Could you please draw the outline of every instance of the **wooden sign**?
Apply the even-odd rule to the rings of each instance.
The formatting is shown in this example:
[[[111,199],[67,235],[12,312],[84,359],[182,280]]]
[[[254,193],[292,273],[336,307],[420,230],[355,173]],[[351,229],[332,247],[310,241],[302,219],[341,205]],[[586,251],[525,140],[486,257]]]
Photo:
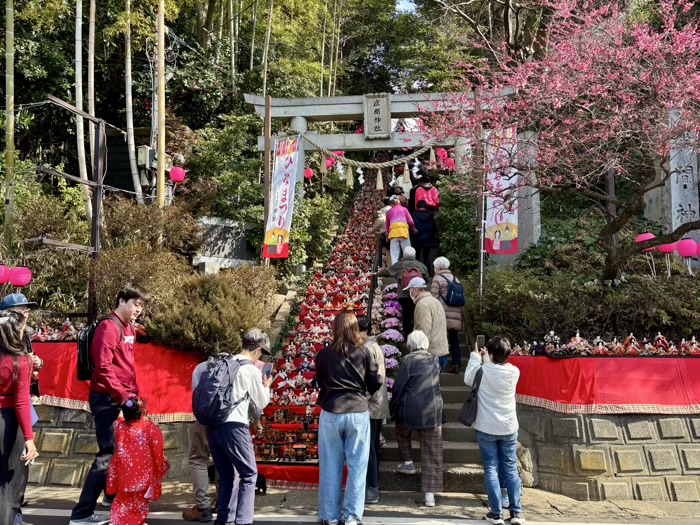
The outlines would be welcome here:
[[[366,94],[364,97],[364,135],[365,139],[385,139],[391,137],[391,98],[390,94],[384,93],[379,94]]]

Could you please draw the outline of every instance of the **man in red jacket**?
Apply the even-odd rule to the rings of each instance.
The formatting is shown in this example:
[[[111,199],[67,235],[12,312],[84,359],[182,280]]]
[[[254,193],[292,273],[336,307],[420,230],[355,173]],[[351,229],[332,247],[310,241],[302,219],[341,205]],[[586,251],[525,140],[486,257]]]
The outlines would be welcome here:
[[[89,472],[78,503],[72,511],[70,525],[91,524],[109,524],[109,515],[103,516],[95,512],[98,498],[105,489],[109,464],[115,450],[115,438],[113,424],[117,419],[122,406],[131,398],[137,397],[139,391],[137,386],[134,358],[135,329],[134,323],[142,311],[148,298],[147,292],[136,286],[128,285],[118,293],[116,308],[110,315],[98,324],[90,351],[94,365],[94,369],[90,384],[90,395],[89,400],[91,412],[95,421],[95,428],[99,451]],[[102,505],[109,508],[114,496],[105,494]]]

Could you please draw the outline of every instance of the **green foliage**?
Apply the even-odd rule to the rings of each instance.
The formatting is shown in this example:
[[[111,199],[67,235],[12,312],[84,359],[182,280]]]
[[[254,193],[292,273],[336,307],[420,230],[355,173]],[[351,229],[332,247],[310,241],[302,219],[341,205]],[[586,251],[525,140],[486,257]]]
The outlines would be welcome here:
[[[253,327],[267,328],[272,311],[270,299],[276,285],[274,271],[260,267],[244,267],[243,269],[224,272],[217,275],[205,276],[192,276],[184,280],[171,297],[163,303],[163,307],[153,318],[148,326],[149,332],[159,339],[176,348],[209,355],[221,351],[239,351],[242,332]]]
[[[446,178],[439,185],[441,206],[436,218],[440,235],[441,253],[450,260],[452,270],[460,274],[469,273],[478,267],[478,255],[477,208],[476,197],[464,194],[458,190],[452,178]]]

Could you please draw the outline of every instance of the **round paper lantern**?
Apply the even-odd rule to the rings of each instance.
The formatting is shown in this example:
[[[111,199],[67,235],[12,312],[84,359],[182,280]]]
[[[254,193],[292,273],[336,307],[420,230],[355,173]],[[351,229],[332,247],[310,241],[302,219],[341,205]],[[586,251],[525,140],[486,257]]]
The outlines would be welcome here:
[[[696,252],[696,256],[700,257],[700,243],[698,243],[697,246]],[[2,282],[0,278],[0,283]]]
[[[639,243],[652,239],[656,238],[655,234],[649,233],[642,233],[636,237],[636,242]],[[644,249],[643,252],[648,252],[652,251],[656,249],[655,247],[651,247],[651,248]]]
[[[181,183],[186,178],[186,171],[182,167],[176,166],[170,170],[170,178],[173,182],[177,183]]]
[[[22,287],[28,285],[32,278],[32,273],[30,269],[25,267],[15,267],[9,270],[9,282],[13,285],[17,287]]]
[[[657,247],[660,252],[665,253],[671,253],[675,251],[677,246],[677,243],[673,242],[675,243],[665,244],[661,245]]]
[[[455,161],[453,158],[449,157],[444,160],[444,165],[447,170],[450,171],[454,170],[456,168]]]
[[[9,274],[10,270],[11,269],[6,266],[2,265],[0,265],[0,285],[5,284],[9,281]]]
[[[447,151],[443,148],[437,148],[436,151],[437,156],[444,162],[448,157],[448,155]]]
[[[314,174],[314,173],[313,169],[309,168],[306,168],[304,172],[304,177],[308,179],[309,179],[313,178]]]
[[[684,239],[677,242],[677,250],[679,255],[683,257],[691,257],[695,255],[697,248],[697,244],[694,240],[690,239]]]

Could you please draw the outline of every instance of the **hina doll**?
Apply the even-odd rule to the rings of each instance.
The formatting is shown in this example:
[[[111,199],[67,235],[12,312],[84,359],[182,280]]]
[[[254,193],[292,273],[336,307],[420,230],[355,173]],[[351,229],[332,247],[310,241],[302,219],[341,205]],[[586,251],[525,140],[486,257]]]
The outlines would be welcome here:
[[[123,417],[118,419],[114,425],[116,449],[108,470],[106,493],[116,495],[111,508],[110,525],[144,525],[150,509],[150,501],[160,499],[162,490],[162,479],[171,467],[164,455],[163,435],[158,426],[146,418],[145,404],[142,399],[135,398],[126,402],[122,409]]]

